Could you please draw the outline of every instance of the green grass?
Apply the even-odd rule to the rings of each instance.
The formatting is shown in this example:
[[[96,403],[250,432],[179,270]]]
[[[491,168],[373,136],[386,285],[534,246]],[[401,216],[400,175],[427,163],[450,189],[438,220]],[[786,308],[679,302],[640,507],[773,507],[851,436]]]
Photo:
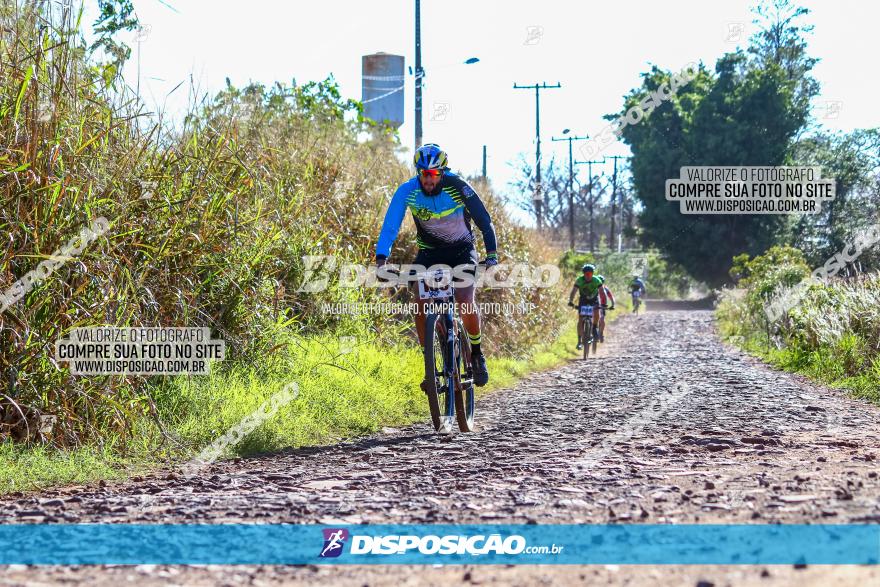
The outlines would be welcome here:
[[[719,321],[719,331],[726,340],[775,367],[786,371],[800,374],[830,387],[847,391],[850,395],[880,405],[880,356],[872,358],[862,339],[856,334],[846,334],[834,343],[815,349],[807,349],[796,344],[780,348],[769,345],[765,334],[754,332],[743,333],[740,322],[730,322],[729,310],[722,307],[717,314]]]
[[[854,397],[864,399],[880,405],[880,359],[874,359],[873,363],[855,375],[848,375],[845,365],[846,357],[836,346],[807,353],[795,348],[761,350],[753,353],[780,369],[801,374],[831,387],[848,391]]]
[[[156,399],[161,411],[173,432],[187,443],[202,446],[220,436],[291,382],[295,382],[299,390],[297,397],[280,408],[272,418],[238,443],[230,453],[239,455],[288,447],[324,444],[376,432],[386,426],[400,426],[427,419],[429,415],[423,392],[419,388],[424,370],[421,352],[413,345],[388,348],[368,339],[342,350],[339,338],[321,337],[289,343],[285,355],[260,372],[241,368],[216,375],[197,384],[189,384],[179,378]],[[527,358],[487,357],[492,381],[479,394],[510,385],[530,372],[551,367],[572,356],[576,335],[572,324],[557,341],[534,350]]]
[[[0,258],[0,290],[9,288],[50,253],[99,217],[107,218],[111,229],[77,255],[76,265],[54,271],[3,314],[9,325],[0,335],[0,374],[8,391],[0,400],[0,443],[13,438],[23,447],[6,452],[7,488],[104,478],[123,468],[179,462],[219,437],[290,381],[298,382],[302,394],[234,448],[239,453],[330,442],[425,418],[426,408],[417,388],[422,363],[411,347],[388,348],[409,325],[393,314],[342,316],[319,311],[323,303],[388,301],[388,292],[372,288],[344,288],[333,278],[323,291],[303,291],[309,255],[330,256],[337,268],[372,257],[389,186],[402,184],[413,172],[398,159],[399,138],[361,117],[362,105],[343,96],[332,76],[321,82],[226,87],[206,100],[193,101],[183,125],[168,125],[114,78],[114,70],[93,60],[74,10],[57,15],[47,2],[0,3],[4,33],[0,54],[5,68],[0,87],[0,134],[8,146],[0,161],[9,180],[0,185],[0,231],[12,244]],[[166,381],[129,377],[73,377],[51,357],[55,342],[72,328],[96,326],[207,326],[226,342],[227,360],[211,378]],[[534,305],[533,312],[485,323],[488,356],[534,354],[519,362],[491,362],[495,387],[551,360],[553,351],[533,352],[569,315],[558,303],[564,292],[561,285],[551,288],[497,288],[486,291],[481,301]],[[542,264],[556,261],[560,253],[533,230],[516,224],[486,181],[473,181],[488,209],[508,260]],[[392,261],[412,259],[416,249],[411,226],[404,228]],[[360,346],[341,356],[336,333],[361,333]],[[66,452],[32,448],[38,445],[65,447]],[[33,426],[45,416],[53,417],[51,426]]]
[[[0,494],[38,489],[48,487],[83,483],[101,479],[121,479],[148,468],[152,462],[145,456],[140,459],[118,457],[111,450],[92,447],[66,451],[62,451],[44,446],[26,447],[8,442],[0,443]]]
[[[789,247],[773,247],[764,254],[751,259],[746,255],[737,256],[732,274],[740,275],[738,289],[725,291],[716,312],[720,331],[729,341],[778,368],[801,374],[831,387],[847,390],[852,395],[880,405],[880,275],[876,272],[863,274],[856,279],[833,279],[807,287],[779,319],[768,325],[764,317],[764,306],[778,295],[784,301],[786,288],[794,286],[810,272],[802,251]]]
[[[0,444],[0,494],[108,479],[123,479],[133,474],[187,460],[238,423],[293,380],[299,387],[298,396],[223,454],[239,456],[294,447],[327,444],[376,432],[386,426],[401,426],[428,419],[427,404],[418,386],[424,372],[420,351],[412,345],[387,348],[368,340],[350,345],[349,352],[342,353],[340,339],[328,337],[289,341],[286,351],[258,369],[237,367],[202,378],[177,378],[152,391],[167,434],[175,440],[162,442],[149,423],[141,422],[139,443],[122,455],[110,445],[64,451],[43,446],[27,447],[10,443]],[[577,356],[575,324],[573,320],[565,325],[559,338],[534,350],[525,358],[487,357],[492,381],[478,392],[480,396],[496,389],[508,387],[533,371],[551,368]]]

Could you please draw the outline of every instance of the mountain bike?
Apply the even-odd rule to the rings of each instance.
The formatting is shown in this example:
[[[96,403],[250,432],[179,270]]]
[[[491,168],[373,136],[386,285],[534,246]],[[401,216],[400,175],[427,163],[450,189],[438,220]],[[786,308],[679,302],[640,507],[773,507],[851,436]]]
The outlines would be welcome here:
[[[632,293],[633,313],[637,315],[641,302],[641,290],[634,290]]]
[[[595,306],[589,305],[579,305],[575,307],[579,314],[579,320],[584,320],[584,332],[580,333],[580,325],[579,328],[579,333],[583,349],[583,359],[587,359],[591,345],[594,356],[596,354],[599,335],[598,330],[598,326],[593,323],[594,310]]]
[[[418,275],[419,299],[428,301],[425,320],[425,350],[424,354],[426,389],[432,421],[436,431],[448,433],[453,430],[453,418],[462,432],[474,431],[474,418],[475,396],[471,355],[471,345],[455,303],[454,290],[450,270],[440,269]]]

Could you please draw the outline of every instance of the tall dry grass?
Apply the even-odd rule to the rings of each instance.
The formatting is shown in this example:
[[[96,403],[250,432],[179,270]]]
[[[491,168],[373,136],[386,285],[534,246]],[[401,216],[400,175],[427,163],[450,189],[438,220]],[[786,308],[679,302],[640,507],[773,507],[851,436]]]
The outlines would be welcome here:
[[[2,77],[0,81],[0,230],[0,292],[5,290],[99,216],[110,220],[110,230],[74,259],[69,259],[0,316],[0,439],[73,447],[96,442],[124,450],[131,438],[163,432],[151,391],[158,381],[135,377],[75,377],[53,359],[55,341],[73,328],[98,325],[135,326],[208,326],[228,343],[229,363],[261,364],[280,351],[278,341],[331,333],[371,333],[398,343],[409,322],[393,316],[331,316],[320,313],[321,303],[383,297],[381,290],[331,288],[317,295],[297,292],[304,275],[303,255],[333,255],[343,262],[368,263],[390,193],[411,173],[398,159],[396,137],[362,119],[359,104],[342,97],[332,79],[301,85],[228,87],[187,116],[181,127],[166,127],[105,69],[93,62],[79,32],[77,11],[47,13],[48,2],[4,3],[0,9]],[[536,342],[545,342],[562,318],[554,290],[521,289],[485,292],[484,300],[536,303],[536,313],[487,318],[487,346],[494,351],[523,354]],[[554,262],[557,253],[509,220],[487,186],[481,186],[498,231],[501,252],[509,261]],[[394,253],[404,262],[416,254],[409,222]]]
[[[742,289],[727,292],[717,310],[722,332],[745,347],[762,355],[781,367],[806,373],[822,381],[848,388],[858,395],[876,402],[880,401],[880,273],[865,274],[853,279],[832,278],[822,283],[808,286],[797,296],[789,297],[793,287],[809,276],[810,270],[799,250],[788,247],[775,247],[752,260],[744,256],[737,258],[734,271],[740,271]],[[778,299],[791,300],[781,318],[770,323],[764,313],[764,305]]]

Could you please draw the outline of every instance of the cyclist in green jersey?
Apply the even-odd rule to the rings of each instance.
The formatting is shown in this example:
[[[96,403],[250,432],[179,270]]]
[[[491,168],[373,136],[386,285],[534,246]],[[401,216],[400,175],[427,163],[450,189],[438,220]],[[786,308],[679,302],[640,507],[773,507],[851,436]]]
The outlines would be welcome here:
[[[605,304],[606,298],[602,279],[595,275],[595,266],[591,264],[585,264],[582,268],[582,275],[576,279],[569,296],[569,306],[578,308],[584,306],[593,306],[593,325],[598,327],[599,315],[599,306]],[[577,348],[581,349],[583,345],[586,317],[580,315],[578,323],[578,343]],[[575,293],[579,293],[579,299],[577,307],[573,303]]]

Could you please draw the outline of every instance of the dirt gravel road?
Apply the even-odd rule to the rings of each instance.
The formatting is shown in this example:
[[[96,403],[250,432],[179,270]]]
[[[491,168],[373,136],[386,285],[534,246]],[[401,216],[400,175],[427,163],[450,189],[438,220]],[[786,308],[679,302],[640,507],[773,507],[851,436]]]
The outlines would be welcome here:
[[[880,409],[792,375],[775,371],[719,341],[710,311],[654,304],[656,310],[637,316],[625,316],[613,324],[598,357],[570,362],[554,370],[535,374],[513,387],[493,393],[477,405],[478,433],[439,438],[424,424],[391,430],[354,442],[219,463],[190,480],[166,472],[122,483],[67,488],[0,500],[0,523],[90,522],[193,523],[634,523],[880,523]],[[0,585],[51,584],[239,585],[311,584],[322,585],[516,584],[823,585],[880,584],[878,567],[706,566],[540,566],[354,567],[214,566],[196,567],[143,565],[107,567],[0,567]]]

